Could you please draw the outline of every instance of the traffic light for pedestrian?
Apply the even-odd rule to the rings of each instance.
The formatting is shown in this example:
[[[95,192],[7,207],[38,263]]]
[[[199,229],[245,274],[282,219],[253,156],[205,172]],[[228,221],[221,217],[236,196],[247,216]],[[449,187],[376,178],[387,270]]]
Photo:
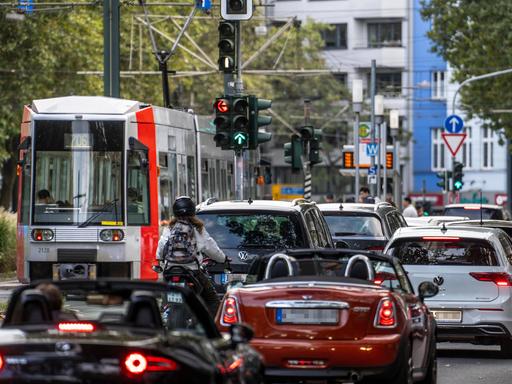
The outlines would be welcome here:
[[[314,129],[313,132],[313,138],[310,140],[309,145],[309,156],[310,166],[312,166],[316,164],[323,162],[322,161],[320,154],[322,137],[322,130],[320,129]]]
[[[290,142],[284,144],[284,158],[286,163],[291,164],[292,171],[300,171],[302,168],[302,164],[301,157],[303,152],[302,139],[297,135],[292,135]]]
[[[216,146],[225,149],[231,149],[231,138],[232,134],[231,121],[231,96],[223,96],[216,99],[214,103],[214,111],[215,113],[214,124],[216,128],[216,132],[214,136],[214,141],[216,142]]]
[[[258,128],[270,125],[272,121],[272,116],[260,115],[260,111],[262,111],[271,108],[272,101],[265,99],[259,99],[254,95],[249,95],[249,106],[250,114],[249,129],[250,133],[249,144],[249,149],[256,149],[258,145],[271,140],[273,134],[266,132],[260,132]]]
[[[234,22],[226,21],[221,21],[218,28],[219,34],[219,41],[218,45],[219,51],[219,70],[225,73],[233,73],[236,69],[237,58],[236,55],[236,49],[237,29]]]
[[[252,0],[221,0],[221,17],[226,20],[247,20],[251,18],[253,13],[253,7]]]
[[[464,174],[463,172],[464,164],[463,164],[459,162],[455,162],[454,164],[453,171],[453,183],[454,193],[455,191],[459,191],[462,189],[464,184],[463,179]]]

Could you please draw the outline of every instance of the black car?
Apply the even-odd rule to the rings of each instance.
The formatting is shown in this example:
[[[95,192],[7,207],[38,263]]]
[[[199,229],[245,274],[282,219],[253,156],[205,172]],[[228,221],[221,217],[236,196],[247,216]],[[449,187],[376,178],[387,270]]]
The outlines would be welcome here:
[[[382,251],[387,242],[398,228],[408,226],[401,213],[395,207],[388,203],[366,204],[348,203],[334,204],[330,204],[319,204],[318,206],[325,218],[329,227],[334,241],[339,242],[345,242],[348,248],[378,251]]]
[[[231,328],[232,338],[222,337],[204,305],[190,290],[180,287],[172,287],[155,282],[102,280],[96,281],[71,280],[48,283],[44,286],[34,284],[17,289],[12,295],[0,333],[0,382],[17,383],[164,383],[259,383],[262,364],[260,357],[248,344],[251,334],[251,329],[243,325]],[[52,310],[56,291],[60,291],[64,299],[64,307],[60,310]],[[176,303],[182,310],[178,312],[172,303]],[[177,321],[178,313],[182,317]],[[53,293],[47,287],[52,287]]]
[[[333,248],[334,246],[327,224],[324,219],[316,204],[299,199],[291,202],[262,200],[209,202],[201,204],[197,211],[197,217],[204,222],[208,232],[227,256],[231,258],[232,274],[224,274],[221,266],[209,268],[209,272],[214,278],[218,290],[222,292],[225,284],[232,280],[243,280],[246,276],[249,265],[256,256],[272,253],[285,249],[308,248]]]

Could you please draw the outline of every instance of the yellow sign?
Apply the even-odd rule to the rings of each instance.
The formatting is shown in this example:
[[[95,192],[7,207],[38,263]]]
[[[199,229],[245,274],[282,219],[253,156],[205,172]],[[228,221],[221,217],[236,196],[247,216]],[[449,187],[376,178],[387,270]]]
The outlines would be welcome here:
[[[294,184],[272,184],[272,194],[273,200],[278,200],[291,201],[298,198],[303,198],[304,190],[302,185]]]
[[[102,220],[101,225],[108,226],[122,226],[123,224],[123,222],[121,221],[115,222],[117,221],[103,221]]]

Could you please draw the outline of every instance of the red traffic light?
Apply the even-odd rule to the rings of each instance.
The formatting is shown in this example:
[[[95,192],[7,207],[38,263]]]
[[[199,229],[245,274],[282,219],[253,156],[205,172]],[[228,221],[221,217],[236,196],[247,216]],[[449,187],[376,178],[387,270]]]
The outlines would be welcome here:
[[[221,113],[225,113],[229,111],[229,106],[227,101],[223,99],[219,99],[215,102],[214,106],[217,111]]]

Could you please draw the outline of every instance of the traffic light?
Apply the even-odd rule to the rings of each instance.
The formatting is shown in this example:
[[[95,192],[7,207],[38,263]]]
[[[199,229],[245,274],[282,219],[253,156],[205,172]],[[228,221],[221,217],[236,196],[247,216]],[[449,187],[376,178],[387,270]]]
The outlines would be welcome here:
[[[226,20],[247,20],[251,18],[253,13],[253,7],[252,0],[221,0],[221,17]]]
[[[323,162],[320,156],[321,145],[320,145],[322,138],[322,130],[320,129],[314,129],[313,132],[313,138],[310,140],[309,145],[309,156],[310,166]]]
[[[459,162],[455,162],[454,164],[453,171],[453,184],[454,192],[456,191],[460,191],[462,188],[464,184],[462,180],[463,180],[464,173],[463,172],[464,164],[463,164]]]
[[[290,142],[284,144],[284,158],[286,163],[291,164],[292,168],[292,171],[298,171],[302,169],[302,164],[301,157],[303,152],[302,139],[297,135],[292,135]]]
[[[249,129],[250,134],[249,141],[249,149],[256,149],[258,145],[271,140],[273,134],[266,132],[260,132],[258,127],[268,126],[272,121],[272,116],[260,115],[259,112],[271,108],[272,100],[263,99],[259,99],[254,95],[250,95],[249,98],[250,121],[249,124],[250,128]]]
[[[231,138],[232,134],[231,123],[231,96],[223,96],[216,99],[214,103],[214,109],[215,115],[214,124],[216,128],[216,133],[214,136],[214,141],[216,142],[216,146],[225,149],[231,149]]]
[[[447,172],[445,171],[440,172],[436,173],[437,178],[441,179],[435,184],[438,186],[444,191],[445,191],[449,190],[449,179],[446,174]]]
[[[233,73],[236,69],[237,58],[236,57],[236,49],[237,29],[234,22],[226,21],[220,21],[218,29],[219,33],[219,41],[218,45],[219,51],[219,70],[225,73]]]
[[[249,147],[249,107],[248,96],[232,96],[232,112],[231,116],[232,126],[232,147],[235,149],[243,149]]]

